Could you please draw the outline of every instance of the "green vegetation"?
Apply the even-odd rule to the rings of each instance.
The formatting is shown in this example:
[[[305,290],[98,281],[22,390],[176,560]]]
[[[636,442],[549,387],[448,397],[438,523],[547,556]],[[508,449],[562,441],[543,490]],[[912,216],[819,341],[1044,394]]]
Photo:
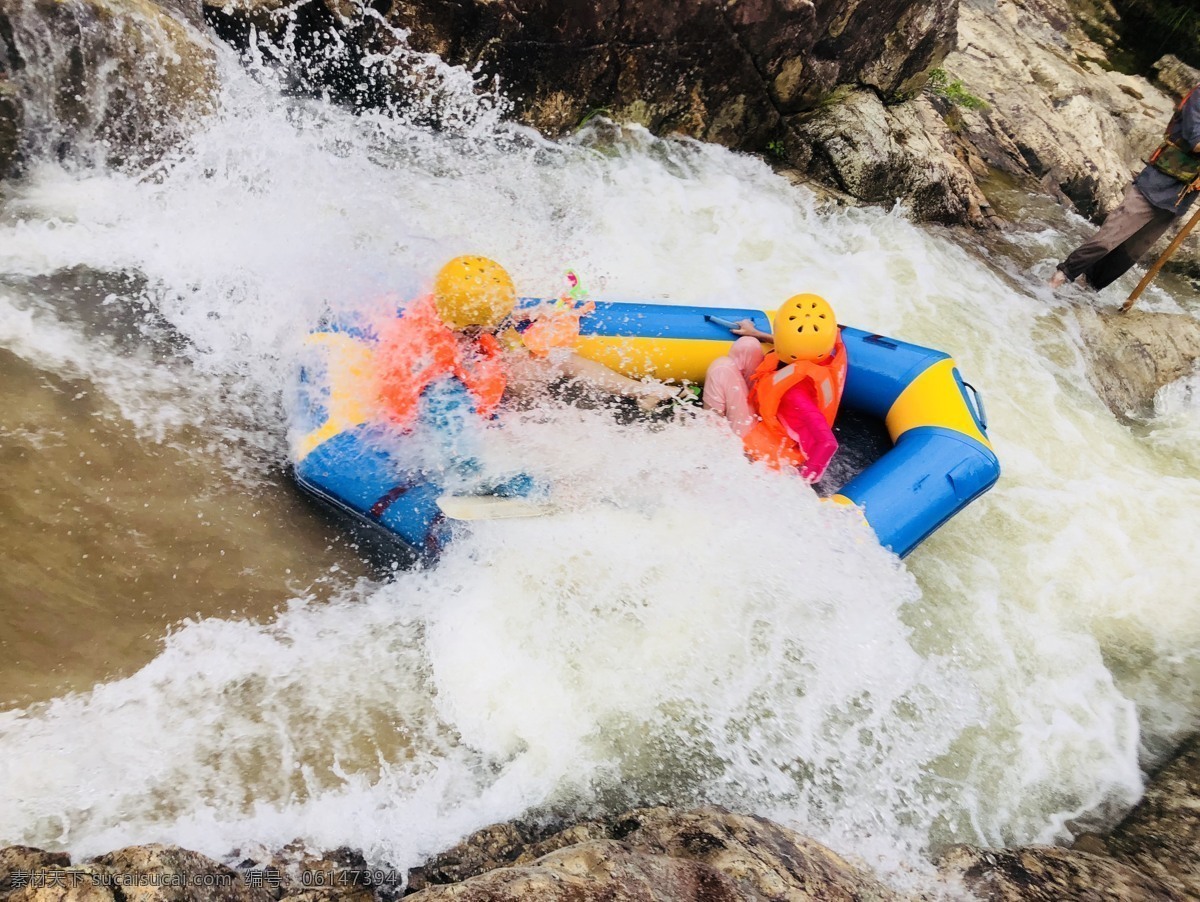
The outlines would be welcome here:
[[[956,106],[973,110],[986,110],[988,106],[985,101],[968,92],[960,80],[950,81],[944,69],[936,68],[930,71],[928,81],[924,89],[930,96],[941,98]]]
[[[815,105],[815,109],[824,109],[842,103],[850,94],[853,90],[853,86],[844,84],[837,86],[832,90],[818,99]]]
[[[611,110],[608,108],[596,108],[590,110],[585,114],[576,127],[576,130],[582,129],[585,126],[593,119],[600,116],[611,117]]]
[[[769,141],[766,145],[765,151],[768,156],[778,160],[786,160],[787,155],[785,146],[783,141],[779,139]]]

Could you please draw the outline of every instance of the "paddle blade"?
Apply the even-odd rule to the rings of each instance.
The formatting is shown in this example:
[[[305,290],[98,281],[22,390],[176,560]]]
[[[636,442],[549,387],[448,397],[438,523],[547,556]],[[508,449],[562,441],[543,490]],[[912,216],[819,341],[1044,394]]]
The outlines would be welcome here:
[[[443,495],[437,499],[437,504],[445,516],[450,519],[469,521],[476,520],[487,520],[541,516],[552,513],[554,509],[551,504],[530,502],[526,499],[488,495]]]

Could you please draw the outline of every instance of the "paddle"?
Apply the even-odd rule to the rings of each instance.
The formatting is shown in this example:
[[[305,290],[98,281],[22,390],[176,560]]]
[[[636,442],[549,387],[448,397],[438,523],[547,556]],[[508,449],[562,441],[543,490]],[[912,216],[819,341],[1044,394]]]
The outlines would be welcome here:
[[[523,498],[492,495],[446,495],[439,496],[436,503],[447,518],[466,521],[487,520],[543,516],[558,511],[553,504],[532,502]]]

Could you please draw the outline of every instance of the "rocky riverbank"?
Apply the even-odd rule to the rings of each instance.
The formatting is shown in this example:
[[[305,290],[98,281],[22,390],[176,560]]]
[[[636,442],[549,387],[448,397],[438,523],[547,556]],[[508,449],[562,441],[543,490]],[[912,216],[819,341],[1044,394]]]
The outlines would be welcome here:
[[[16,0],[0,10],[0,169],[14,172],[22,158],[48,153],[68,155],[92,139],[107,145],[112,162],[142,162],[218,103],[211,40],[217,36],[251,56],[276,62],[293,90],[332,96],[357,107],[395,109],[428,101],[427,53],[470,71],[480,90],[499,90],[513,117],[554,136],[596,114],[767,155],[862,203],[905,203],[918,219],[988,226],[998,220],[980,182],[999,170],[1093,218],[1113,208],[1142,157],[1155,145],[1177,95],[1193,83],[1196,72],[1169,58],[1159,64],[1155,81],[1116,72],[1107,54],[1116,47],[1113,8],[1085,0],[890,0],[882,5],[805,0],[744,0],[724,6],[701,0],[673,6],[600,0],[380,3],[367,7],[330,0],[198,0],[115,5],[106,0]],[[434,127],[454,127],[434,102],[424,114]],[[42,109],[30,92],[49,88],[55,102]]]
[[[734,902],[738,900],[868,900],[887,902],[911,899],[1056,900],[1086,899],[1092,902],[1180,902],[1200,895],[1200,740],[1191,740],[1153,780],[1142,803],[1107,837],[1082,835],[1073,849],[1037,846],[998,850],[959,845],[943,851],[921,891],[896,890],[824,846],[764,818],[713,808],[686,810],[646,808],[572,824],[504,823],[485,828],[405,874],[346,850],[314,855],[298,845],[273,854],[232,852],[224,864],[183,849],[155,845],[132,847],[73,864],[69,855],[17,846],[0,850],[0,902],[390,902],[403,894],[414,901],[499,902],[536,899],[566,902]]]

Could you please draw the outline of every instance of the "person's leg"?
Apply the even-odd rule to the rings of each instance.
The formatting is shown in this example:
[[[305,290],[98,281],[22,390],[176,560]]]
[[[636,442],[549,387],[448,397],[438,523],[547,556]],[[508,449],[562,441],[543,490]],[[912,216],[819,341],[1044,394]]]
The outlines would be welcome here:
[[[579,379],[610,394],[636,398],[642,409],[652,409],[658,404],[677,396],[680,389],[655,380],[639,381],[620,374],[605,365],[581,356],[573,352],[564,356],[559,363],[562,373],[571,379]]]
[[[728,356],[738,368],[744,379],[748,382],[764,359],[765,353],[759,340],[749,336],[741,336],[735,341],[730,350]]]
[[[716,412],[727,418],[736,434],[742,437],[753,428],[758,418],[749,401],[749,377],[756,370],[764,355],[759,340],[743,335],[732,347],[729,354],[713,361],[706,372],[702,400],[703,406]]]
[[[1172,213],[1160,209],[1151,205],[1134,185],[1130,185],[1120,205],[1110,213],[1095,235],[1072,252],[1057,268],[1062,275],[1054,280],[1055,287],[1066,281],[1073,281],[1081,275],[1088,275],[1090,283],[1097,287],[1091,277],[1091,271],[1097,264],[1147,227],[1158,229],[1155,239],[1166,228],[1174,217]],[[1104,270],[1116,269],[1125,259],[1127,252],[1121,249],[1118,254],[1121,260],[1114,259],[1111,265],[1106,262]],[[1110,282],[1131,265],[1132,260],[1104,283]]]
[[[1097,290],[1103,289],[1124,274],[1142,258],[1173,223],[1177,217],[1164,210],[1157,210],[1158,214],[1126,241],[1096,262],[1086,274],[1088,285]]]

